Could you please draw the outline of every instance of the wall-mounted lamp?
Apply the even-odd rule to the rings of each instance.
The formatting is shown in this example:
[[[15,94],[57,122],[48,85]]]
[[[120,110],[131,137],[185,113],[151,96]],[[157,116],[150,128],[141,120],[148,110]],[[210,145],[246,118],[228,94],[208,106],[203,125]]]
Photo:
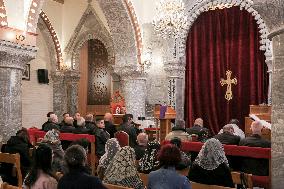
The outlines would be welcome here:
[[[20,35],[16,34],[16,41],[17,43],[22,42],[27,38],[23,35],[21,34],[18,34]]]
[[[152,53],[149,49],[147,52],[143,53],[141,57],[142,61],[140,64],[141,68],[141,71],[144,72],[145,72],[145,69],[149,69],[151,65],[152,55]]]

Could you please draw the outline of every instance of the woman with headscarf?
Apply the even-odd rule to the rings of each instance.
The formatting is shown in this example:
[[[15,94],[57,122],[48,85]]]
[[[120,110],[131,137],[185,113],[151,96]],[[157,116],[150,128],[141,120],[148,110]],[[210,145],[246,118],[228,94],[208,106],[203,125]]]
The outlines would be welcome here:
[[[159,162],[157,159],[157,155],[160,148],[160,143],[157,141],[150,141],[149,143],[148,141],[147,147],[145,151],[145,153],[141,159],[139,160],[138,169],[139,172],[147,174],[154,170],[158,169],[159,163]]]
[[[100,158],[99,163],[97,170],[98,175],[100,179],[103,179],[105,171],[109,165],[111,161],[116,154],[120,149],[120,146],[118,140],[115,138],[110,138],[106,143],[105,149],[106,153]]]
[[[203,146],[194,162],[191,167],[188,176],[189,180],[195,182],[210,185],[217,185],[229,187],[234,187],[228,162],[222,145],[219,140],[215,139],[216,138],[212,138],[208,140],[207,140]]]
[[[120,149],[116,154],[108,167],[105,172],[104,180],[103,181],[109,184],[119,185],[136,189],[143,189],[144,187],[142,181],[139,177],[136,167],[135,162],[135,153],[134,149],[129,146],[125,146]]]
[[[63,172],[63,162],[64,152],[62,148],[60,139],[58,130],[53,129],[49,131],[45,134],[45,135],[41,143],[47,144],[52,150],[53,152],[53,158],[52,167],[55,172]]]

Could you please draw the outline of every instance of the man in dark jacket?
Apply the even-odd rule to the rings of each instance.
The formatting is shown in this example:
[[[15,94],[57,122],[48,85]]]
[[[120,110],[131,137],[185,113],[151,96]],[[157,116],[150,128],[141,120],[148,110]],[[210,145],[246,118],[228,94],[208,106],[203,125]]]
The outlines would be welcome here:
[[[139,133],[137,137],[137,143],[139,144],[135,145],[134,150],[135,150],[136,160],[140,160],[143,156],[145,153],[145,151],[147,147],[148,139],[148,135],[145,133]]]
[[[96,122],[96,124],[98,128],[95,133],[96,140],[95,145],[96,143],[96,155],[100,157],[103,155],[104,155],[105,151],[105,145],[107,141],[110,137],[109,133],[106,131],[105,130],[104,120],[102,119],[97,119]]]
[[[136,142],[137,136],[136,128],[135,128],[132,123],[133,117],[133,115],[131,114],[125,114],[123,117],[123,123],[120,125],[119,130],[121,130],[125,132],[129,135],[129,147],[130,145],[133,149],[134,148],[136,144],[137,146],[137,140]]]
[[[63,115],[63,119],[59,125],[60,128],[66,124],[65,122],[65,118],[70,116],[69,115],[68,113],[64,113]]]
[[[89,131],[90,134],[93,134],[95,132],[96,126],[94,122],[94,118],[93,114],[87,114],[85,117],[85,126]]]
[[[47,119],[48,119],[42,126],[42,130],[44,130],[46,125],[50,123],[50,115],[55,113],[53,112],[48,112],[47,115]]]
[[[110,113],[106,113],[104,117],[105,125],[105,130],[110,134],[110,138],[114,138],[114,133],[118,131],[117,130],[115,126],[114,124],[113,126],[113,115]]]
[[[233,124],[228,124],[223,127],[223,133],[218,134],[213,137],[217,139],[223,144],[225,144],[238,145],[240,141],[240,137],[235,135],[234,134],[234,129],[232,125]]]
[[[75,129],[73,126],[73,118],[71,117],[66,117],[64,121],[65,122],[65,126],[64,124],[60,129],[60,132],[65,133],[72,133]]]
[[[241,146],[259,147],[266,148],[270,148],[271,146],[271,142],[265,139],[261,138],[261,131],[263,127],[261,123],[258,121],[254,121],[251,125],[252,135],[241,140],[239,144]],[[255,175],[263,176],[269,174],[269,161],[266,159],[243,158],[241,169],[241,171]]]
[[[59,125],[57,124],[58,122],[58,118],[56,114],[50,114],[49,120],[49,124],[48,122],[44,127],[43,130],[46,132],[53,129],[59,130]]]
[[[77,119],[77,129],[76,127],[74,131],[73,132],[73,133],[78,134],[89,134],[89,130],[85,127],[85,119],[82,117],[81,117]]]
[[[206,127],[205,129],[203,125],[203,120],[201,118],[197,118],[194,123],[193,127],[189,128],[186,130],[189,135],[190,135],[194,134],[198,136],[198,140],[201,141],[203,141],[207,139],[209,135],[209,131]]]

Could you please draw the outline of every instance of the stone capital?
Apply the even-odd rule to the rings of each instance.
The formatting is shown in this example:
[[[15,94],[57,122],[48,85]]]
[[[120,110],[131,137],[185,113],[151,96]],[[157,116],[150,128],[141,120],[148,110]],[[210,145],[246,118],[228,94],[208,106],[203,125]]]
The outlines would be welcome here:
[[[65,72],[65,80],[68,82],[76,83],[79,82],[80,78],[80,72],[76,70],[68,70],[66,71]]]
[[[183,58],[178,58],[180,59],[176,59],[167,61],[164,62],[164,69],[167,74],[168,77],[182,78],[184,77],[185,69],[185,62]]]
[[[19,69],[23,70],[26,63],[35,58],[37,50],[37,48],[32,46],[25,46],[7,41],[3,40],[0,40],[0,58],[1,56],[0,63],[0,67],[5,68],[12,68]]]
[[[146,80],[147,74],[136,69],[136,67],[132,65],[128,65],[126,66],[115,66],[113,67],[114,71],[114,73],[118,74],[121,78],[121,80],[125,81],[128,80]]]

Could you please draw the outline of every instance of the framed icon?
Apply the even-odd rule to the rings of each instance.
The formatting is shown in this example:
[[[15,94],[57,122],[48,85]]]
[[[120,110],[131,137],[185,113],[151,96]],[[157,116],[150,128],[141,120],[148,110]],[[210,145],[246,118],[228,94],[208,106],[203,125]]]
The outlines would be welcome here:
[[[26,64],[23,71],[22,79],[25,80],[30,80],[30,64]]]

